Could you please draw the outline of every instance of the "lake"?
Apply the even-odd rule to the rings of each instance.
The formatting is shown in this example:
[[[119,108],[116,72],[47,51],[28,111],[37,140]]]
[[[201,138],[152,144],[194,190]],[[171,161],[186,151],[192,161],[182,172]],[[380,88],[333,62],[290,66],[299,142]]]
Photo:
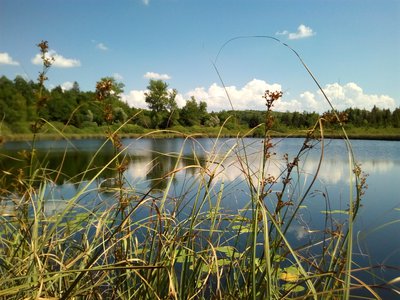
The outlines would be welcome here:
[[[232,211],[241,211],[249,202],[248,183],[246,173],[253,179],[257,177],[262,155],[262,140],[250,138],[241,140],[224,138],[219,140],[204,138],[193,140],[177,139],[148,139],[123,139],[124,152],[120,157],[127,157],[127,168],[124,174],[125,186],[139,195],[144,195],[150,188],[154,194],[167,187],[167,178],[174,176],[170,189],[171,197],[185,195],[185,202],[181,213],[183,218],[193,199],[190,191],[195,190],[197,176],[201,166],[210,171],[217,179],[213,187],[216,195],[223,188],[221,206]],[[352,140],[351,144],[357,161],[367,176],[368,187],[365,191],[355,226],[354,254],[352,259],[361,267],[371,266],[370,272],[388,281],[400,275],[400,141],[390,141]],[[300,157],[298,166],[292,176],[289,190],[293,198],[299,200],[313,179],[313,175],[318,171],[318,177],[302,204],[302,208],[288,234],[294,245],[301,246],[314,241],[321,237],[321,229],[326,221],[326,210],[332,211],[330,222],[346,222],[350,194],[349,181],[351,170],[345,143],[341,140],[325,140],[323,145],[319,142],[313,144],[313,148]],[[62,202],[74,196],[80,188],[88,183],[114,156],[112,145],[101,140],[75,140],[71,141],[37,141],[36,147],[40,161],[46,161],[45,168],[53,171],[53,183],[47,190],[49,201],[46,207],[47,213],[51,214],[62,208]],[[80,204],[88,208],[103,206],[108,208],[116,203],[111,191],[116,172],[110,165],[91,185],[93,192],[89,192],[82,196]],[[301,147],[304,140],[295,138],[273,140],[273,152],[267,164],[267,174],[274,178],[282,179],[282,172]],[[15,172],[26,165],[23,159],[17,160],[8,158],[31,148],[29,142],[10,142],[1,146],[0,169],[6,172]],[[373,278],[371,274],[360,272],[360,278],[368,282]],[[4,198],[2,204],[2,211],[11,210]],[[278,192],[282,184],[279,180],[275,185],[272,192]],[[322,150],[324,150],[321,164],[319,166]],[[243,168],[244,156],[247,167]],[[181,170],[172,174],[170,170]],[[60,172],[60,161],[63,166]]]

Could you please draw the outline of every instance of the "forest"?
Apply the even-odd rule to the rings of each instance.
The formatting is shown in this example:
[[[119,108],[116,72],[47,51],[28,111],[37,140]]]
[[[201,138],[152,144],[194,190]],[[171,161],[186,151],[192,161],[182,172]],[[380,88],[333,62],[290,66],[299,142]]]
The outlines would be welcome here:
[[[59,86],[49,89],[32,81],[27,81],[19,75],[12,80],[2,75],[0,79],[0,97],[1,135],[27,134],[32,131],[32,123],[39,118],[58,128],[64,128],[68,127],[70,132],[87,134],[99,132],[99,127],[127,123],[124,127],[124,133],[141,133],[149,129],[169,129],[189,131],[193,133],[197,131],[206,132],[223,126],[229,131],[252,129],[265,122],[265,111],[257,111],[253,110],[239,111],[225,110],[217,112],[207,112],[207,102],[191,97],[182,108],[178,107],[175,98],[178,92],[176,89],[170,89],[167,83],[161,80],[150,80],[145,96],[148,109],[140,109],[131,107],[119,98],[123,91],[124,85],[111,77],[102,78],[97,84],[95,91],[81,91],[78,83],[74,82],[73,87],[69,90],[64,90]],[[372,110],[349,108],[339,114],[347,129],[358,128],[372,128],[382,130],[400,128],[400,107],[392,111],[388,109],[382,109],[375,106]],[[282,132],[293,130],[306,129],[314,125],[320,116],[317,112],[273,112],[274,120],[274,130]],[[330,112],[323,113],[327,128],[333,128],[338,125],[329,121]],[[263,130],[259,127],[253,132],[253,136],[262,136]],[[104,84],[108,85],[108,93],[103,95],[101,88]],[[41,96],[37,97],[40,89]]]

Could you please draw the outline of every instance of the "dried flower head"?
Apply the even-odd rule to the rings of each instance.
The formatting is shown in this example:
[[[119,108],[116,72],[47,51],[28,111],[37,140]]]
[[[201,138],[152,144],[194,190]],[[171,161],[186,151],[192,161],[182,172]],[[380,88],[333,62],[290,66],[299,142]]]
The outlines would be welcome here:
[[[40,48],[41,52],[41,53],[45,53],[48,52],[48,41],[43,41],[43,40],[38,44],[36,45]]]
[[[108,79],[105,79],[98,82],[97,81],[96,88],[96,99],[100,101],[101,101],[108,97],[114,93],[114,88],[112,80]]]
[[[325,112],[322,117],[323,120],[329,124],[342,124],[347,122],[348,120],[348,114],[345,112],[336,113],[332,112]]]
[[[263,97],[264,98],[266,99],[266,105],[268,110],[270,110],[272,107],[275,101],[279,100],[279,98],[281,98],[283,94],[283,92],[281,91],[277,91],[271,92],[273,91],[266,90]]]

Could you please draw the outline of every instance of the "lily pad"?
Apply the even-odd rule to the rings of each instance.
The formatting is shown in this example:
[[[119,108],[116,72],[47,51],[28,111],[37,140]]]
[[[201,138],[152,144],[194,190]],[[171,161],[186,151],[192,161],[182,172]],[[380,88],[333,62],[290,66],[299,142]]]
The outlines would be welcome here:
[[[233,228],[232,229],[236,231],[237,230],[241,232],[239,233],[246,233],[251,232],[251,226],[247,225],[248,226],[239,225],[235,225],[231,227]]]
[[[240,253],[236,251],[234,247],[232,246],[218,246],[220,247],[215,247],[216,251],[220,252],[225,253],[227,257],[231,258],[232,256],[235,257],[240,257]]]
[[[284,268],[280,274],[279,277],[280,279],[285,281],[288,282],[297,282],[300,278],[300,272],[298,268],[294,266],[289,266],[291,267]]]

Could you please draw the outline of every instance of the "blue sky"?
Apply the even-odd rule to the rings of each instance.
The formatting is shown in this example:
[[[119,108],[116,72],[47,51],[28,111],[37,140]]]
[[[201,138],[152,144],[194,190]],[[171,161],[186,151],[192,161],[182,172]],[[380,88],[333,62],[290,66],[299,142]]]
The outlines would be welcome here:
[[[191,96],[208,103],[209,110],[229,109],[230,105],[220,80],[212,64],[223,44],[232,38],[243,36],[269,36],[277,38],[293,47],[305,61],[337,108],[356,107],[371,109],[374,105],[393,110],[400,105],[400,1],[378,0],[326,1],[282,0],[277,1],[245,0],[122,0],[116,1],[90,0],[0,0],[0,74],[12,79],[18,74],[35,81],[40,68],[35,59],[38,52],[36,45],[42,40],[47,40],[51,49],[50,54],[55,57],[55,63],[49,72],[47,86],[51,88],[60,85],[67,89],[77,80],[82,90],[94,90],[96,81],[105,76],[113,76],[126,85],[122,99],[135,107],[146,107],[143,95],[150,79],[162,79],[179,92],[177,100],[180,106]],[[312,81],[293,53],[281,44],[267,38],[244,38],[232,41],[223,48],[216,63],[235,109],[264,109],[262,95],[265,89],[283,89],[284,97],[275,109],[283,111],[324,111],[329,109]]]

